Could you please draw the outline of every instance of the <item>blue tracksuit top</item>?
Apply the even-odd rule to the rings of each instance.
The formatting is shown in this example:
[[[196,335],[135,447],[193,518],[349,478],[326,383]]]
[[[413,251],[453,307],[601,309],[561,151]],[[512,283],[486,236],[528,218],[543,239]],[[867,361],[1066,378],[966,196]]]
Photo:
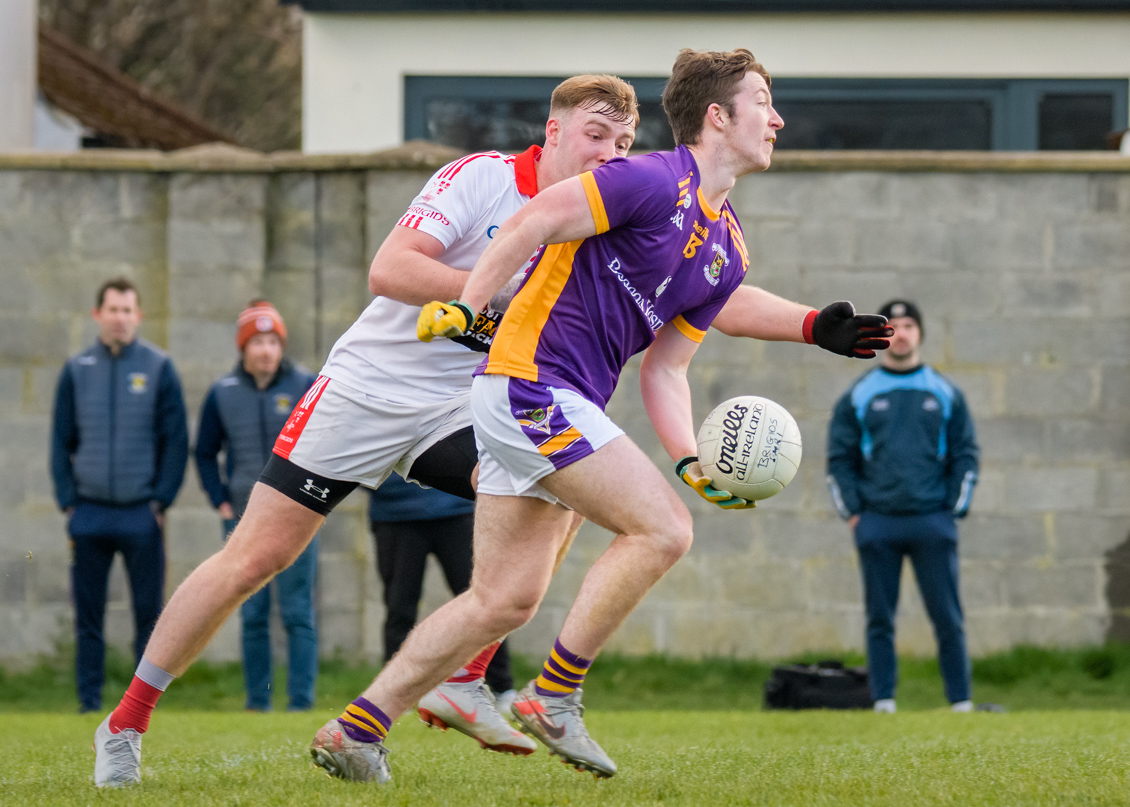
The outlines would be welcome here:
[[[837,402],[829,427],[827,465],[828,481],[836,508],[845,519],[864,510],[890,515],[910,515],[949,511],[960,517],[967,512],[978,473],[979,452],[974,427],[961,391],[949,380],[925,364],[901,373],[879,366],[861,376]]]
[[[132,504],[155,501],[163,508],[173,503],[182,482],[188,454],[186,411],[180,382],[169,355],[146,340],[137,339],[114,354],[100,341],[66,361],[56,387],[52,434],[51,467],[57,502],[62,510],[75,505],[78,500],[115,504]]]
[[[253,376],[243,369],[242,362],[211,384],[202,407],[194,455],[201,482],[213,506],[229,501],[238,517],[245,508],[252,489],[269,459],[276,439],[297,403],[317,379],[311,372],[284,359],[275,375],[262,391],[257,388]],[[218,459],[221,450],[226,452],[225,473],[221,476]]]
[[[433,488],[424,488],[416,484],[407,482],[394,472],[378,489],[370,491],[369,521],[384,522],[417,521],[445,518],[474,512],[474,502]]]

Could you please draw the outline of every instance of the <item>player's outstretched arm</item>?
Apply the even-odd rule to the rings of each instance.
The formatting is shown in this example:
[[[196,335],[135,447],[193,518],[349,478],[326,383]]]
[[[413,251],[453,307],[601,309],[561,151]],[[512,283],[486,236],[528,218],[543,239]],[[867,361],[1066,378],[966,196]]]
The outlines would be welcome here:
[[[571,178],[544,190],[503,224],[472,270],[461,295],[450,303],[431,302],[425,305],[418,321],[417,335],[425,342],[436,336],[451,337],[466,331],[472,322],[467,312],[480,311],[503,286],[516,274],[541,245],[564,243],[588,238],[598,232],[581,179]]]
[[[812,310],[810,306],[792,302],[756,286],[744,284],[736,288],[713,322],[712,327],[729,336],[745,337],[768,341],[781,341],[804,342],[803,327],[805,318]]]
[[[857,314],[849,301],[836,302],[819,311],[784,299],[755,286],[743,285],[737,288],[711,326],[728,335],[753,338],[768,341],[787,341],[812,343],[840,355],[862,358],[873,358],[876,350],[886,349],[889,345],[887,338],[893,332],[886,325],[886,319],[877,315]]]
[[[371,293],[412,305],[422,305],[432,300],[459,298],[468,276],[467,272],[454,269],[440,262],[438,258],[444,251],[444,246],[437,238],[425,232],[397,225],[383,242],[372,261],[369,273],[369,288]]]

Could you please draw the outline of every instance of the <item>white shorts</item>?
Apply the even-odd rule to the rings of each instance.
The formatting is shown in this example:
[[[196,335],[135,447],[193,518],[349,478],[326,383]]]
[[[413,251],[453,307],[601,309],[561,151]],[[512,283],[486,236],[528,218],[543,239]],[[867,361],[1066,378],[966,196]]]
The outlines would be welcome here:
[[[389,400],[364,393],[321,375],[296,407],[276,440],[274,452],[302,468],[332,479],[355,482],[376,489],[394,469],[405,478],[416,459],[435,443],[470,425],[469,401],[466,395],[459,394],[440,404]]]
[[[558,499],[538,484],[538,480],[593,453],[623,433],[599,407],[576,392],[502,375],[490,374],[476,377],[472,385],[471,410],[479,456],[478,492],[500,496],[530,496],[557,504]]]

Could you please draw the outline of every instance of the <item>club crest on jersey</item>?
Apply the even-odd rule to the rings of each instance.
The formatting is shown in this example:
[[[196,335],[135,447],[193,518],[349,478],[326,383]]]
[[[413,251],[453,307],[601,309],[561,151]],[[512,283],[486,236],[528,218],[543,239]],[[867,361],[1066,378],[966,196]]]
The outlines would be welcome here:
[[[519,416],[517,419],[519,424],[524,427],[534,429],[549,435],[550,431],[550,421],[557,405],[552,403],[549,407],[527,410],[521,414],[526,417]]]
[[[275,410],[277,414],[288,414],[293,407],[293,402],[290,396],[286,394],[280,394],[275,396],[274,402],[275,404]]]
[[[129,391],[134,394],[143,394],[147,390],[148,380],[147,374],[138,372],[128,374],[128,383]]]
[[[717,285],[723,268],[729,264],[729,260],[725,253],[724,248],[717,244],[712,244],[712,249],[715,253],[714,259],[708,266],[704,267],[704,275],[709,283],[713,286]]]

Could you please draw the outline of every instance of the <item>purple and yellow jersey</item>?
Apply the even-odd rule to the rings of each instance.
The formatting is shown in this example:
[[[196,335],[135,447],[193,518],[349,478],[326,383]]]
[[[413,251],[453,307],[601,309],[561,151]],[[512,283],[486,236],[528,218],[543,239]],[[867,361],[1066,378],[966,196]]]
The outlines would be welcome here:
[[[593,238],[545,247],[507,311],[481,372],[506,375],[573,390],[604,409],[628,358],[650,346],[660,328],[669,323],[690,339],[699,341],[734,289],[741,283],[749,262],[740,226],[728,202],[718,211],[712,210],[699,192],[699,173],[693,155],[682,145],[677,150],[612,161],[581,176],[598,232]]]

